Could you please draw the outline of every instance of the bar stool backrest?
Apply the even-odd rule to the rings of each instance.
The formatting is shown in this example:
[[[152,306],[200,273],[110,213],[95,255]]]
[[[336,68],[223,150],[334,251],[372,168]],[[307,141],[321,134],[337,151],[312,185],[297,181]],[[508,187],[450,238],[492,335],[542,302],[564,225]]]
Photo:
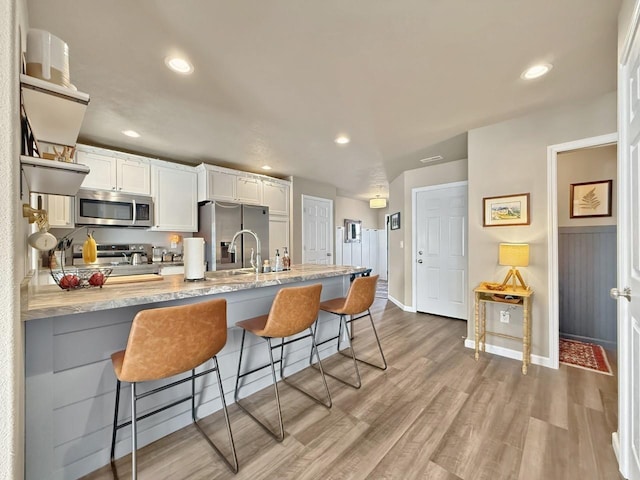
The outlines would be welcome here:
[[[140,311],[134,318],[129,335],[120,373],[119,379],[128,382],[139,382],[166,378],[195,368],[214,356],[224,347],[227,338],[226,299],[216,299],[189,305],[151,309]]]
[[[375,298],[376,287],[379,275],[373,276],[364,276],[356,278],[351,284],[349,291],[346,298],[344,306],[341,310],[341,313],[348,315],[353,315],[367,311],[373,303]]]
[[[264,328],[259,334],[264,337],[282,338],[296,334],[307,329],[311,326],[318,316],[322,286],[320,283],[308,286],[283,288],[279,290],[273,302]]]

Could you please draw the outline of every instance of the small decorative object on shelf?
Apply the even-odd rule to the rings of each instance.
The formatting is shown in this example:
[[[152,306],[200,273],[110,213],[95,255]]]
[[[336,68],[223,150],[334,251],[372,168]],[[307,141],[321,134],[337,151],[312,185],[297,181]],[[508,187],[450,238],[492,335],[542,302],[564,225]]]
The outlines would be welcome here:
[[[72,290],[81,288],[96,287],[102,287],[107,280],[113,269],[110,268],[95,267],[97,268],[75,268],[69,269],[51,270],[51,274],[58,286],[64,290]]]

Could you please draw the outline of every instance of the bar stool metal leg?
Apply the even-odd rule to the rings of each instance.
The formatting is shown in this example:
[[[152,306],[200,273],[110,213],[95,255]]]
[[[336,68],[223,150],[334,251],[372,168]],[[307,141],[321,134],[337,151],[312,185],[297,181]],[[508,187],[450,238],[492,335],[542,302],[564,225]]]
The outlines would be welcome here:
[[[264,366],[270,366],[271,370],[276,402],[280,434],[278,435],[274,433],[261,421],[250,412],[240,403],[239,394],[239,382],[240,378],[246,376],[259,370],[263,367],[244,373],[240,373],[241,371],[242,354],[244,347],[244,342],[246,334],[246,330],[243,330],[238,368],[234,398],[237,406],[242,410],[257,423],[270,435],[277,441],[281,442],[284,438],[284,427],[283,423],[278,389],[272,350],[272,346],[270,337],[265,339],[268,347],[270,363]]]
[[[382,361],[382,366],[371,363],[360,358],[354,357],[357,361],[382,370],[387,370],[387,364],[382,348],[377,331],[374,324],[370,309],[367,309],[367,314],[354,318],[351,316],[350,320],[347,322],[353,331],[353,321],[368,316],[370,320],[371,325],[377,344],[378,349],[380,353]],[[347,357],[340,349],[340,345],[338,345],[338,352]],[[353,338],[353,334],[351,334],[349,338]],[[340,344],[340,337],[338,341]]]
[[[132,411],[131,415],[131,424],[132,428],[131,432],[132,438],[132,480],[137,480],[137,460],[136,456],[137,450],[137,429],[136,392],[136,382],[131,383],[131,407]]]
[[[326,403],[298,386],[290,382],[284,374],[283,352],[285,343],[282,344],[281,354],[280,375],[283,382],[302,393],[317,403],[328,408],[332,408],[332,401],[326,380],[324,371],[321,363],[317,346],[315,342],[314,333],[311,327],[309,327],[309,334],[312,344],[310,364],[315,350],[317,360],[325,391],[328,400]]]
[[[121,388],[121,384],[120,380],[117,380],[116,389],[115,409],[114,413],[114,417],[112,438],[110,454],[110,462],[113,464],[115,457],[115,445],[117,430],[117,425],[119,409],[120,392]]]
[[[226,405],[222,383],[218,364],[217,357],[212,357],[220,394],[220,398],[225,419],[229,443],[231,448],[233,463],[229,461],[226,457],[203,430],[198,423],[195,406],[195,381],[196,375],[193,369],[192,374],[192,419],[195,426],[210,446],[224,461],[234,474],[238,472],[238,462],[228,412]]]
[[[243,335],[242,339],[234,397],[236,404],[277,441],[283,441],[285,434],[278,388],[275,368],[275,364],[280,361],[280,375],[283,382],[309,397],[316,402],[328,408],[331,408],[332,402],[320,360],[318,351],[313,336],[313,332],[310,327],[308,336],[312,338],[312,351],[315,349],[319,364],[319,367],[328,401],[326,403],[322,401],[303,389],[287,380],[286,376],[284,376],[284,348],[287,343],[283,339],[279,345],[273,345],[270,337],[263,338],[266,340],[269,352],[269,364],[257,368],[247,372],[241,373],[242,352],[244,347],[245,332],[243,329]],[[239,394],[239,379],[268,366],[271,368],[272,377],[278,417],[278,421],[280,433],[279,435],[271,431],[266,425],[250,412],[240,403]],[[275,362],[272,351],[276,348],[281,348],[280,359]],[[292,341],[300,340],[302,338],[297,338]]]

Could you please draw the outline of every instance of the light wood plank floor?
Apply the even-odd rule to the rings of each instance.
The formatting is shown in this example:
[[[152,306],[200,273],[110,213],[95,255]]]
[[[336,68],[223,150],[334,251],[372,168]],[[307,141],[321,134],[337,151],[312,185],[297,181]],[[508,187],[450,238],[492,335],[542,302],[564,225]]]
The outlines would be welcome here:
[[[550,479],[620,479],[611,444],[611,434],[617,426],[616,378],[562,365],[558,372],[532,365],[527,376],[520,375],[521,362],[486,354],[476,363],[472,350],[463,347],[466,322],[428,315],[405,313],[386,300],[377,300],[372,308],[390,368],[384,372],[362,365],[363,387],[357,391],[327,377],[334,402],[332,410],[321,407],[286,385],[280,384],[286,435],[283,443],[274,441],[234,405],[229,410],[241,471],[234,477],[192,426],[187,427],[138,451],[139,479],[447,479],[510,479],[527,480]],[[356,350],[375,362],[373,338],[365,320],[356,321]],[[267,389],[244,400],[275,425],[275,410],[271,401],[272,389]],[[219,412],[201,421],[204,429],[227,452],[223,415]],[[315,370],[308,369],[291,379],[320,394],[322,386]],[[349,364],[338,354],[323,362],[327,370],[350,376]],[[117,460],[117,477],[130,478],[130,456]],[[93,480],[114,479],[111,469],[107,466],[84,478]]]

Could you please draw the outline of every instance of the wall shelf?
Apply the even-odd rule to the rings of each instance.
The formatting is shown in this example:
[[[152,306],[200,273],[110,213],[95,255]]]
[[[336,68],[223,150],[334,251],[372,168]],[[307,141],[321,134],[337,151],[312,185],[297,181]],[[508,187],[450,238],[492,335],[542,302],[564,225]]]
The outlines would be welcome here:
[[[70,196],[75,196],[81,184],[85,177],[89,172],[89,167],[81,164],[61,162],[57,161],[25,156],[20,157],[22,170],[25,174],[29,192]]]
[[[28,122],[36,142],[44,142],[56,145],[74,147],[76,142],[89,100],[90,95],[22,74],[20,75],[22,102]]]

